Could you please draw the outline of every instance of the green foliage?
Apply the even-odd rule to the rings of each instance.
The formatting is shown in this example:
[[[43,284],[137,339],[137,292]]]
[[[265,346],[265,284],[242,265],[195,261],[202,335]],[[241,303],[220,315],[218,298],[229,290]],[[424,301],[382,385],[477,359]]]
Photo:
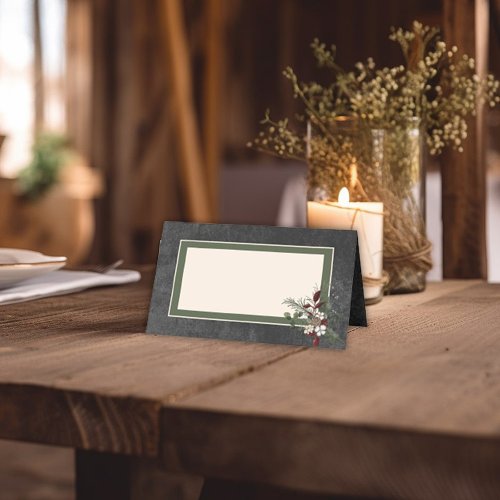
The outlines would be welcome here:
[[[288,297],[282,302],[294,313],[292,314],[288,311],[284,313],[284,317],[288,320],[290,326],[302,329],[303,334],[307,335],[315,339],[319,343],[320,338],[326,338],[333,342],[340,339],[331,326],[335,313],[331,306],[328,296],[322,296],[320,289],[315,289],[312,296],[296,299]]]
[[[32,150],[32,161],[19,173],[18,182],[19,189],[22,195],[29,199],[33,200],[38,198],[51,188],[57,181],[60,170],[64,165],[67,160],[69,153],[69,146],[67,138],[61,135],[49,134],[41,134],[34,143]]]

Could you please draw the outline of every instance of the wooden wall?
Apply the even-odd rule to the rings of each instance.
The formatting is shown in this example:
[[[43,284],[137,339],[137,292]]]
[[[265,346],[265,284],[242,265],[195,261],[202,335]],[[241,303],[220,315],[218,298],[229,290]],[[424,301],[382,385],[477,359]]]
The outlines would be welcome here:
[[[447,25],[449,40],[456,41],[474,24],[469,15],[483,0],[372,0],[68,0],[68,126],[77,144],[89,157],[91,164],[105,173],[108,194],[98,203],[98,233],[93,258],[98,261],[121,257],[131,262],[155,261],[162,220],[216,220],[220,169],[222,164],[258,159],[257,153],[244,147],[248,140],[254,138],[265,109],[270,108],[276,117],[293,115],[296,105],[288,84],[280,73],[285,66],[292,65],[303,80],[323,78],[312,60],[309,44],[315,37],[338,46],[338,62],[347,67],[371,55],[380,65],[395,64],[401,61],[397,46],[386,38],[391,25],[409,27],[413,18],[432,25]],[[484,238],[484,209],[479,215],[479,224],[468,224],[460,235],[452,227],[459,212],[450,196],[445,192],[445,218],[454,246]],[[461,274],[464,263],[458,258],[446,272],[446,276],[485,276],[484,247],[478,246],[470,270]],[[474,153],[476,160],[468,167],[480,194],[484,180],[481,156]],[[446,21],[443,12],[456,10],[459,3],[469,27]],[[181,20],[173,28],[170,22],[172,14]],[[465,48],[475,53],[475,46],[467,42]],[[177,13],[170,11],[172,5],[177,6]]]
[[[443,278],[487,278],[486,211],[486,141],[487,135],[485,106],[478,105],[476,115],[468,119],[468,136],[463,153],[447,151],[442,159],[442,208],[443,230]],[[488,71],[489,13],[489,0],[444,0],[443,23],[446,40],[450,43],[457,45],[463,51],[474,57],[478,74],[484,78]]]
[[[104,172],[106,181],[106,196],[97,203],[98,233],[94,253],[95,260],[112,259],[119,256],[130,262],[152,262],[156,254],[162,220],[182,218],[184,208],[180,194],[178,172],[176,168],[177,152],[171,133],[172,123],[169,110],[172,106],[172,97],[165,61],[161,5],[159,1],[140,2],[131,0],[69,0],[68,26],[71,26],[71,14],[75,12],[75,26],[88,21],[90,43],[85,47],[81,42],[68,43],[69,59],[75,67],[84,59],[91,61],[87,68],[90,84],[84,89],[75,88],[82,81],[75,76],[73,103],[76,112],[81,107],[90,110],[88,118],[73,112],[68,104],[70,118],[77,122],[68,124],[78,145],[87,155],[92,165]],[[68,38],[82,36],[76,29]]]
[[[225,157],[229,160],[247,159],[258,154],[241,147],[256,135],[259,122],[268,107],[276,117],[292,116],[297,108],[289,84],[282,75],[283,69],[290,64],[303,81],[320,80],[329,76],[327,71],[318,70],[309,47],[315,37],[328,44],[337,44],[337,59],[340,65],[349,68],[356,62],[371,56],[381,65],[402,63],[401,54],[395,43],[388,40],[390,26],[409,27],[415,18],[435,26],[441,23],[441,0],[258,0],[230,0],[231,10],[227,26],[227,76],[225,98],[227,104],[223,111],[222,133]]]

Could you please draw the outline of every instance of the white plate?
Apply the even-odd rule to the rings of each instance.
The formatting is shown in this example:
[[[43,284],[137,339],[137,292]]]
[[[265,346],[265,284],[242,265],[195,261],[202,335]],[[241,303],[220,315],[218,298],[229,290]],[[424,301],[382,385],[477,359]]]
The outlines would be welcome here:
[[[62,268],[66,263],[66,257],[59,257],[47,256],[40,253],[28,250],[5,248],[0,248],[0,289],[9,287],[19,282]]]

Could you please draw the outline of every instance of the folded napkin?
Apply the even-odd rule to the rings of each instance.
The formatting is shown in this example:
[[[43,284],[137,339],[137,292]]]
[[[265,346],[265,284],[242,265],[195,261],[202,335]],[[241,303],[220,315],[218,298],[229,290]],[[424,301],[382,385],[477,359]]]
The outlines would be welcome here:
[[[102,274],[85,271],[66,271],[55,271],[38,277],[23,281],[18,284],[8,288],[0,290],[0,305],[27,301],[57,295],[67,294],[81,291],[88,288],[102,286],[113,285],[117,285],[140,281],[140,273],[132,270],[115,270]]]

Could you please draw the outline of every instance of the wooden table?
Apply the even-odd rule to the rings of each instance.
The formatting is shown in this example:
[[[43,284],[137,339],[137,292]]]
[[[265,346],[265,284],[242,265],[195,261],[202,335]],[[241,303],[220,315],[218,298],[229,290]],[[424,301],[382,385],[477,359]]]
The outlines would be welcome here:
[[[379,305],[368,307],[369,327],[350,329],[347,351],[337,351],[174,337],[160,337],[143,334],[151,288],[151,273],[146,273],[142,283],[0,307],[0,438],[75,447],[78,499],[148,498],[198,498],[253,498],[319,498],[325,494],[385,497],[478,499],[500,498],[500,286],[471,281],[453,281],[430,285],[425,293],[385,298]]]

